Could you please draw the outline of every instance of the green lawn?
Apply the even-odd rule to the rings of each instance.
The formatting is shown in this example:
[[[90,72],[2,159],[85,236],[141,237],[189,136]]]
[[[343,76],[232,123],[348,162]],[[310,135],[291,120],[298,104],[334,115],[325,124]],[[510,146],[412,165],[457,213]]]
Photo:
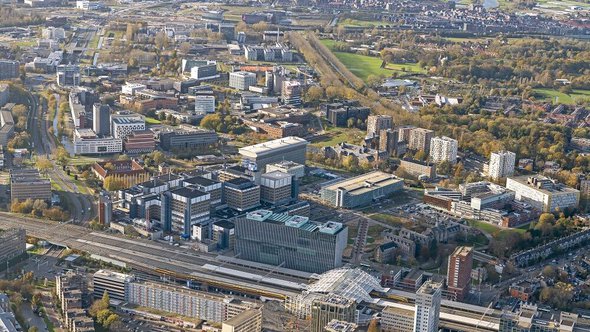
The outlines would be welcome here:
[[[377,213],[370,216],[371,219],[385,223],[386,223],[392,226],[401,226],[405,223],[398,217],[397,217],[390,215],[378,213]]]
[[[572,94],[568,95],[553,89],[543,89],[534,89],[535,94],[542,99],[552,100],[555,104],[555,99],[557,96],[557,103],[573,104],[579,99],[590,99],[590,90],[573,90]]]
[[[415,63],[399,64],[388,64],[385,68],[381,68],[382,60],[378,57],[362,55],[353,53],[333,51],[336,41],[329,39],[322,39],[321,42],[328,47],[341,62],[356,76],[366,81],[366,80],[369,75],[383,76],[390,77],[395,71],[402,76],[406,73],[422,73],[425,71]]]
[[[334,146],[340,143],[344,142],[352,144],[359,144],[364,136],[364,134],[361,130],[353,128],[339,128],[331,127],[326,130],[327,139],[315,142],[311,144],[318,147]]]
[[[145,117],[145,120],[146,124],[150,125],[154,125],[161,124],[161,121],[157,119],[150,117]]]
[[[355,27],[373,27],[386,24],[388,23],[381,21],[374,21],[376,20],[370,21],[354,19],[346,18],[348,19],[340,20],[339,25]]]
[[[469,220],[469,225],[491,235],[495,237],[504,235],[508,233],[513,231],[519,233],[525,233],[528,228],[529,227],[523,228],[502,229],[494,225],[484,222],[472,220]]]

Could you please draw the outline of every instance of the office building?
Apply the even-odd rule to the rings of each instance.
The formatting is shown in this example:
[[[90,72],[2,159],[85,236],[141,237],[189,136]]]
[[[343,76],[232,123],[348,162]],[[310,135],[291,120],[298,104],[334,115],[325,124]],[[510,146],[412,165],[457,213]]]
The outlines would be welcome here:
[[[324,327],[324,331],[329,332],[352,332],[357,331],[358,325],[354,323],[350,322],[340,321],[335,319],[331,321]]]
[[[431,141],[434,136],[434,131],[422,128],[417,128],[411,127],[404,131],[402,128],[402,132],[406,132],[402,135],[400,135],[400,140],[407,138],[408,142],[408,149],[418,151],[424,151],[428,153],[430,151],[430,147]],[[406,133],[409,132],[409,135]]]
[[[14,129],[15,123],[11,111],[7,110],[0,110],[0,146],[6,147],[8,142],[12,137],[14,133]]]
[[[298,163],[304,165],[305,163],[306,148],[308,143],[305,139],[297,137],[292,136],[244,147],[239,149],[239,153],[241,156],[243,161],[247,162],[249,167],[256,171],[264,171],[267,164],[279,162],[284,160]]]
[[[447,287],[448,291],[453,296],[455,300],[462,301],[468,293],[471,280],[471,273],[473,266],[473,247],[458,246],[448,258]]]
[[[352,299],[336,295],[327,295],[327,296],[317,299],[312,302],[311,313],[311,325],[310,332],[324,332],[325,327],[333,320],[336,320],[346,322],[356,322],[356,303]]]
[[[161,131],[159,135],[160,143],[161,148],[166,151],[174,151],[189,150],[199,152],[207,151],[211,147],[217,144],[218,140],[218,136],[215,131],[196,128],[193,127],[181,126],[181,128],[170,129]]]
[[[200,176],[195,177],[185,178],[181,180],[181,185],[185,187],[190,186],[194,187],[198,189],[211,195],[210,199],[211,205],[215,206],[222,203],[222,183],[211,179]]]
[[[134,279],[133,276],[108,270],[99,270],[93,274],[93,294],[94,298],[102,298],[106,291],[109,295],[110,300],[122,301],[126,301],[126,293],[130,282]]]
[[[260,332],[262,329],[262,310],[258,308],[244,310],[244,311],[222,323],[222,328],[221,332]]]
[[[57,84],[61,87],[75,87],[80,85],[80,70],[79,66],[75,65],[59,65],[56,70]]]
[[[341,223],[331,222],[322,223],[310,221],[307,217],[289,215],[285,213],[276,214],[267,210],[259,210],[247,213],[245,217],[239,218],[235,221],[236,253],[240,254],[240,259],[248,260],[273,265],[281,265],[286,268],[315,273],[320,273],[338,267],[342,265],[342,254],[347,244],[348,228]]]
[[[129,154],[133,154],[148,153],[155,151],[156,143],[153,131],[147,130],[143,131],[134,131],[124,139],[123,144],[123,150]]]
[[[397,178],[393,175],[379,171],[374,171],[355,177],[341,180],[327,185],[321,188],[321,198],[327,203],[335,207],[348,208],[354,208],[360,206],[369,204],[375,200],[386,197],[394,192],[399,191],[403,189],[403,180]]]
[[[102,137],[98,137],[93,130],[89,129],[78,128],[74,130],[73,138],[74,152],[77,155],[95,155],[119,153],[123,151],[123,140],[119,138],[114,138],[110,136]]]
[[[562,211],[567,208],[575,208],[579,205],[580,191],[576,189],[568,187],[552,179],[539,175],[529,176],[507,177],[506,188],[515,192],[515,199],[526,202],[539,210],[545,212],[551,212]]]
[[[217,243],[218,249],[226,249],[233,250],[235,247],[235,227],[234,223],[226,220],[223,220],[212,223],[212,233],[211,238],[213,242]]]
[[[215,323],[221,323],[230,319],[249,309],[256,308],[256,304],[228,296],[212,293],[205,292],[159,283],[134,281],[129,283],[125,301],[130,304],[151,309]]]
[[[93,104],[93,129],[95,133],[99,136],[106,136],[110,134],[110,109],[109,105],[97,104]]]
[[[285,160],[276,163],[266,164],[266,172],[269,173],[274,171],[278,171],[290,174],[294,176],[298,180],[305,176],[305,165],[294,162]]]
[[[498,331],[501,332],[562,332],[568,332],[577,331],[578,313],[571,313],[563,311],[558,315],[556,313],[546,314],[540,310],[535,304],[521,303],[519,308],[514,311],[506,310],[503,311],[500,318]]]
[[[240,211],[246,211],[258,207],[260,204],[260,187],[253,182],[241,177],[230,179],[223,183],[223,193],[224,201],[228,207]]]
[[[13,229],[1,230],[0,233],[0,264],[5,264],[2,266],[6,267],[8,262],[15,258],[20,256],[26,253],[26,233],[25,229],[19,228],[11,228]]]
[[[381,319],[381,330],[384,332],[400,332],[413,331],[414,325],[414,311],[410,309],[401,308],[390,306],[388,306],[382,310]]]
[[[240,90],[244,91],[248,90],[250,86],[255,86],[257,82],[256,74],[250,72],[241,71],[237,72],[233,72],[229,74],[229,87]]]
[[[418,178],[425,176],[429,179],[434,179],[436,176],[436,172],[435,165],[424,162],[418,160],[408,159],[401,159],[400,162],[400,168],[411,176]]]
[[[289,81],[284,81],[282,89],[282,99],[284,104],[293,106],[297,107],[301,106],[302,102],[302,97],[303,89],[302,84],[298,81],[291,80]]]
[[[416,293],[414,320],[414,332],[438,332],[441,298],[441,289],[442,285],[440,283],[436,283],[428,279],[426,282],[422,284]]]
[[[516,154],[512,152],[508,151],[500,151],[498,152],[491,153],[489,165],[488,170],[489,177],[496,180],[502,178],[514,175],[514,170],[516,159]]]
[[[440,137],[435,137],[431,139],[430,146],[430,161],[436,164],[446,161],[453,165],[456,163],[457,157],[458,148],[458,144],[457,140],[444,136]]]
[[[98,204],[98,220],[101,225],[109,226],[112,220],[113,214],[113,206],[111,198],[107,192],[102,192],[99,197]]]
[[[262,202],[274,205],[281,205],[297,198],[292,196],[293,192],[292,188],[294,179],[292,175],[278,171],[274,171],[268,173],[262,174],[260,186],[260,198]]]
[[[35,200],[39,199],[48,202],[51,200],[51,180],[41,177],[38,170],[34,169],[12,169],[10,172],[10,179],[11,201],[13,202],[17,200],[22,201],[29,199]]]
[[[20,65],[18,61],[8,60],[0,60],[0,80],[5,80],[9,79],[18,78],[20,73],[19,71],[19,67]]]
[[[114,138],[124,139],[132,133],[136,131],[143,131],[146,129],[145,124],[145,120],[142,116],[138,115],[113,115],[111,118],[111,133]]]
[[[197,115],[206,116],[204,115],[215,113],[215,96],[211,95],[198,95],[196,96],[195,97],[195,112]]]
[[[370,115],[367,119],[367,136],[371,137],[378,136],[382,130],[392,129],[393,125],[393,120],[391,116],[385,115]]]
[[[215,61],[199,61],[197,64],[196,61],[190,71],[190,75],[191,79],[202,80],[212,79],[219,77],[217,70],[217,65]]]
[[[193,226],[205,225],[205,234],[196,234],[197,237],[206,238],[208,235],[207,226],[209,223],[211,194],[197,189],[193,187],[182,187],[161,193],[161,221],[166,231],[173,231],[182,235],[187,239],[193,232]]]
[[[136,93],[144,90],[148,88],[145,84],[137,83],[131,83],[127,82],[126,84],[121,87],[121,93],[125,95],[129,95],[132,96],[136,94]]]

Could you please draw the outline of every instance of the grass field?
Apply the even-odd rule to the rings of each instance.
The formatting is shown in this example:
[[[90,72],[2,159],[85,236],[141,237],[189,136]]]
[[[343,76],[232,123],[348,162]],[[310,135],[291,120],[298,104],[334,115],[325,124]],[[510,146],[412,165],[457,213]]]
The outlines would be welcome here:
[[[146,115],[145,120],[146,124],[151,125],[161,124],[161,121],[157,119],[151,117],[147,117]]]
[[[329,39],[323,39],[321,42],[328,47],[341,62],[356,76],[366,81],[366,80],[369,75],[383,76],[389,77],[396,71],[401,77],[405,74],[418,73],[422,73],[425,71],[415,63],[401,64],[388,64],[385,69],[381,67],[382,61],[380,58],[371,56],[362,55],[353,53],[333,51],[336,41]]]
[[[353,19],[348,18],[339,22],[339,25],[357,27],[372,27],[382,25],[386,23],[382,21],[369,21]]]
[[[469,220],[469,225],[491,235],[495,237],[501,236],[510,232],[525,233],[528,227],[524,228],[502,229],[491,224],[484,222],[477,221],[473,220]]]
[[[313,142],[312,145],[319,147],[334,146],[340,143],[344,142],[352,144],[359,144],[364,136],[364,134],[361,130],[352,128],[339,128],[331,127],[326,130],[327,140],[322,140],[317,142]]]
[[[590,99],[590,90],[573,90],[573,93],[569,95],[563,93],[556,90],[550,89],[534,89],[535,94],[539,96],[541,100],[542,99],[546,99],[555,102],[555,98],[557,97],[557,102],[560,103],[571,104],[575,103],[579,99]]]

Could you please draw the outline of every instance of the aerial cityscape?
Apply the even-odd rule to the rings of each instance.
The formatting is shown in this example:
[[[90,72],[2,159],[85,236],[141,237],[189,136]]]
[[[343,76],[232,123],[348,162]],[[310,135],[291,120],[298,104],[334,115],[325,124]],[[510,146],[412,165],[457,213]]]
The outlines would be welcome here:
[[[573,332],[590,331],[590,0],[276,0],[272,1],[122,0],[0,0],[0,332],[174,331],[249,332],[273,331],[350,332]]]

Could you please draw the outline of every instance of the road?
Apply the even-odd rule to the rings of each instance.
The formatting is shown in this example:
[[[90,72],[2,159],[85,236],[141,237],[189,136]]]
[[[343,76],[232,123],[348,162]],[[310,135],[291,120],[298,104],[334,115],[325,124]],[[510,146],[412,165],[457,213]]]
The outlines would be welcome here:
[[[35,153],[39,156],[47,156],[51,161],[51,155],[57,148],[57,144],[54,137],[48,131],[52,124],[52,119],[47,119],[47,106],[44,102],[43,105],[39,105],[38,97],[29,92],[29,98],[32,105],[28,119],[27,126],[32,138]],[[53,169],[48,172],[48,176],[63,190],[63,194],[70,205],[70,211],[72,219],[85,223],[94,218],[92,202],[93,198],[83,194],[71,178],[65,174],[63,170],[59,166],[54,164]]]

